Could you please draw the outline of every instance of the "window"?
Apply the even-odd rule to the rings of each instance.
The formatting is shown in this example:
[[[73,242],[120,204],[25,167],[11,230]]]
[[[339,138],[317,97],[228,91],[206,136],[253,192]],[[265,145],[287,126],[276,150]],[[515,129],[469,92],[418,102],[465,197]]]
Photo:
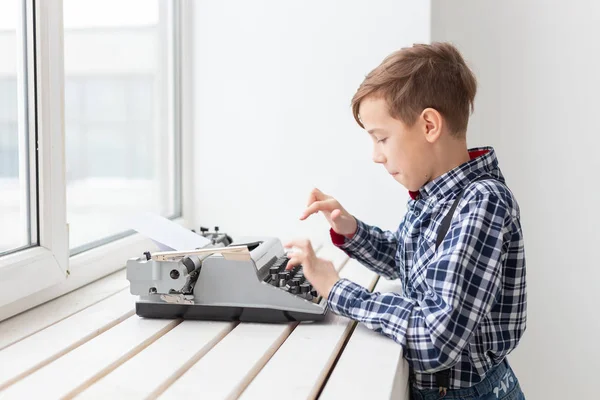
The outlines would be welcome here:
[[[27,102],[26,93],[27,81],[23,35],[19,21],[23,4],[20,0],[6,0],[0,2],[0,73],[0,214],[2,221],[2,228],[0,232],[0,255],[29,246],[36,241],[34,228],[35,219],[32,215],[30,202],[36,195],[30,191],[29,161],[29,135],[27,121]]]
[[[132,212],[149,211],[168,217],[179,216],[180,210],[176,183],[180,178],[176,167],[178,134],[169,109],[175,106],[169,101],[176,96],[175,78],[170,62],[173,58],[169,38],[174,36],[172,23],[169,18],[169,3],[164,0],[64,0],[66,173],[67,191],[67,215],[72,253],[76,253],[120,235],[128,229],[123,223]]]
[[[141,254],[155,244],[129,229],[124,217],[138,211],[149,211],[183,222],[182,172],[189,175],[190,145],[183,146],[182,130],[189,132],[188,102],[182,101],[191,89],[181,90],[190,67],[183,67],[181,46],[190,44],[181,35],[190,26],[189,13],[182,10],[192,5],[185,0],[0,0],[0,190],[0,320],[74,289],[122,268],[128,258]]]

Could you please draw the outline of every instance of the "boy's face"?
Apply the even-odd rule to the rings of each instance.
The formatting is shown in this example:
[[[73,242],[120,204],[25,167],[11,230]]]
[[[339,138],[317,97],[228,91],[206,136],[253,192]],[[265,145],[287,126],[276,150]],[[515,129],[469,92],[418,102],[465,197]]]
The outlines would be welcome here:
[[[420,118],[410,128],[401,121],[390,116],[387,103],[384,98],[368,97],[361,101],[359,113],[362,122],[372,139],[373,143],[373,161],[383,165],[387,171],[397,181],[410,191],[417,191],[427,182],[431,176],[433,158],[432,147],[426,138],[426,121]]]

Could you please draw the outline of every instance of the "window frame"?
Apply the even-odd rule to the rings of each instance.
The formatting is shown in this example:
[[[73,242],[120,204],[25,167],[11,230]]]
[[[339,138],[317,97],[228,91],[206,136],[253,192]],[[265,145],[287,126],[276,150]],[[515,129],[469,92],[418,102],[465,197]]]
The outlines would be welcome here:
[[[33,192],[32,210],[38,209],[38,246],[0,256],[0,321],[122,269],[128,259],[156,249],[155,243],[139,234],[134,233],[70,256],[66,200],[64,81],[63,0],[26,0],[25,14],[19,21],[27,21],[27,36],[19,35],[27,40],[27,68],[29,79],[35,78],[35,83],[28,85],[28,117],[30,145],[30,171],[33,177],[37,173],[37,180],[29,179],[33,188],[37,187],[37,203]],[[175,157],[181,157],[175,166],[178,171],[175,181],[177,218],[172,221],[188,227],[186,221],[193,220],[192,155],[193,150],[192,83],[191,76],[192,0],[169,1],[168,11],[171,23],[175,24],[175,36],[169,39],[169,54],[175,57],[170,70],[175,73],[174,87],[169,90],[174,96],[169,103],[169,120],[175,131]],[[37,142],[38,152],[33,151]]]

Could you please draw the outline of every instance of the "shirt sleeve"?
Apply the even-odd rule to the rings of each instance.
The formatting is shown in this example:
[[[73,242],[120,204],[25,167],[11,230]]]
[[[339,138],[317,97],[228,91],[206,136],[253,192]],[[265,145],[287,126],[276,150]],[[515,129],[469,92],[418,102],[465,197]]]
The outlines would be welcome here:
[[[398,273],[395,260],[398,244],[398,232],[385,231],[377,227],[368,225],[360,220],[356,218],[357,224],[357,230],[352,238],[349,239],[341,235],[330,229],[331,238],[333,243],[340,248],[345,251],[348,256],[359,261],[368,268],[380,275],[384,276],[389,279],[394,279],[398,278]]]
[[[415,370],[430,373],[451,367],[468,342],[471,335],[485,315],[489,313],[500,290],[502,269],[502,248],[508,224],[506,220],[509,216],[506,206],[492,194],[477,194],[460,210],[439,249],[427,268],[425,283],[426,291],[419,301],[393,293],[374,293],[346,279],[340,279],[333,287],[328,297],[328,305],[332,311],[364,323],[367,327],[388,336],[403,346],[405,357]]]

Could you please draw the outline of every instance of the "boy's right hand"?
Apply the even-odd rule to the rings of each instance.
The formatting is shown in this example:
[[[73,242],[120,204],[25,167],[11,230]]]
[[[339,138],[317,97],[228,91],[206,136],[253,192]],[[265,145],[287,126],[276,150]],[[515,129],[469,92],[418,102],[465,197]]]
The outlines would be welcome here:
[[[309,216],[319,211],[321,211],[334,231],[339,234],[351,238],[357,230],[357,224],[356,219],[343,208],[339,202],[332,197],[321,192],[318,188],[314,188],[309,197],[307,207],[299,219],[304,220]]]

